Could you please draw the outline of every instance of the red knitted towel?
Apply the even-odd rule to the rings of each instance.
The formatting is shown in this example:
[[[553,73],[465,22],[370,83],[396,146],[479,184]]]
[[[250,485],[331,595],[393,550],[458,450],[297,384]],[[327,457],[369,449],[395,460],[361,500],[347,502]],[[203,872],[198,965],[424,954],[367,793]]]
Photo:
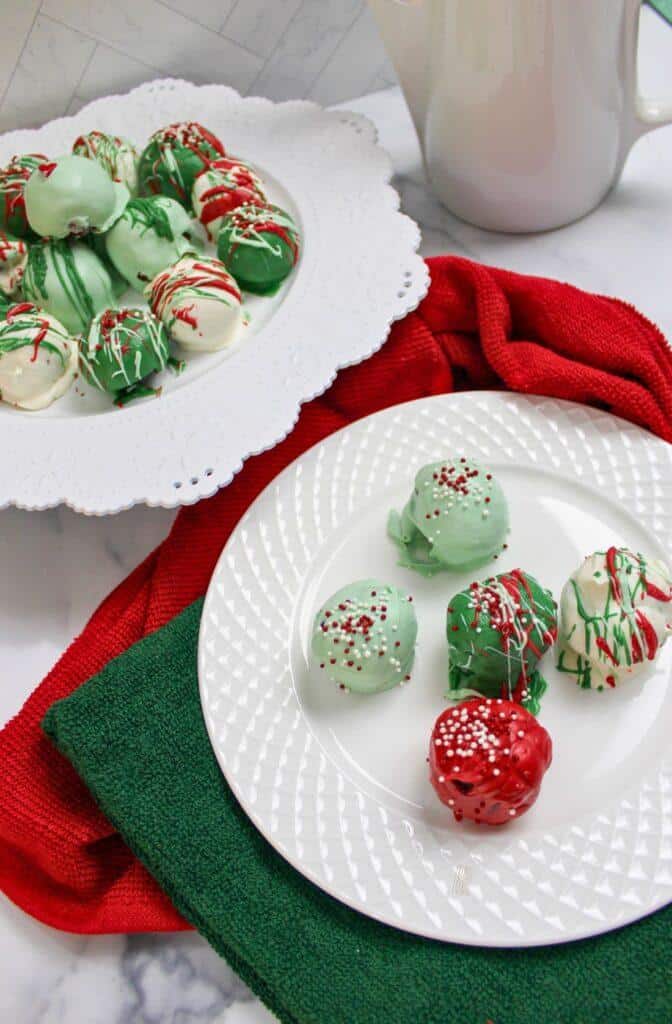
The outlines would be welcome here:
[[[160,627],[205,591],[220,550],[242,513],[271,479],[303,451],[339,427],[388,405],[455,389],[501,387],[599,405],[672,441],[672,355],[660,332],[632,308],[617,300],[588,294],[565,284],[488,268],[451,256],[429,260],[432,285],[420,308],[395,325],[384,348],[366,363],[342,372],[327,394],[305,406],[293,433],[274,449],[250,460],[232,483],[213,498],[181,511],[168,538],[104,601],[82,633],[0,736],[0,884],[7,895],[32,915],[54,926],[77,932],[125,932],[189,927],[104,818],[68,762],[60,756],[41,731],[40,722],[48,706],[69,693],[142,636]]]

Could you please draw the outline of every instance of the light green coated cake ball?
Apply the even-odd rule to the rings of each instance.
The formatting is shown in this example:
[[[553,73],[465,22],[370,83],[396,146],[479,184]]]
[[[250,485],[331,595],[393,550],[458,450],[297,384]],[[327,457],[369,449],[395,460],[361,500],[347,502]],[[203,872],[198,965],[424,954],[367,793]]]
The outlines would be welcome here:
[[[502,550],[509,527],[508,507],[503,491],[491,472],[468,458],[451,458],[424,466],[417,474],[413,492],[402,512],[391,511],[388,521],[388,533],[400,551],[399,564],[415,570],[428,578],[441,570],[463,571],[475,568],[487,562]]]
[[[25,298],[44,309],[63,324],[72,335],[87,331],[89,325],[98,312],[115,305],[115,299],[109,275],[102,263],[90,247],[82,242],[51,241],[31,245],[23,280],[23,291]]]
[[[343,689],[363,694],[379,693],[407,681],[413,663],[417,636],[417,622],[411,596],[393,586],[371,578],[349,584],[333,594],[316,615],[312,635],[312,655],[320,668]]]
[[[156,276],[188,252],[198,253],[203,249],[196,226],[184,209],[177,201],[165,196],[131,199],[122,215],[105,237],[105,245],[109,258],[119,272],[132,286],[141,291]]]
[[[27,219],[34,232],[40,237],[62,239],[72,235],[77,236],[92,231],[105,232],[121,214],[129,198],[129,192],[125,185],[113,181],[97,162],[75,155],[69,155],[50,162],[40,164],[32,173],[26,185],[24,194]]]

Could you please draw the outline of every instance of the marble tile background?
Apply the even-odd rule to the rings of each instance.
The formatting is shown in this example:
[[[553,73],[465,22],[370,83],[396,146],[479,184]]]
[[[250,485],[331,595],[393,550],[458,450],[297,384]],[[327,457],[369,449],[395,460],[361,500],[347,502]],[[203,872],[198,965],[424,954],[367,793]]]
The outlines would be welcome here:
[[[273,99],[309,98],[324,104],[336,103],[393,84],[395,75],[384,53],[365,0],[2,0],[3,33],[0,37],[0,131],[37,126],[49,119],[76,111],[87,102],[106,93],[124,91],[144,81],[171,75],[199,82],[219,82],[232,85],[243,93],[265,95]]]

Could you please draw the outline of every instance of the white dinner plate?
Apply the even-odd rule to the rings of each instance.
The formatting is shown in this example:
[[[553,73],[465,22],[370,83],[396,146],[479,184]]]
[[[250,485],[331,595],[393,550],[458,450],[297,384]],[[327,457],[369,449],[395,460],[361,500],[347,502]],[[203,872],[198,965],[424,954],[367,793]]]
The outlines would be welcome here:
[[[0,432],[3,438],[0,508],[12,504],[36,510],[64,502],[78,511],[93,514],[115,512],[139,502],[166,507],[192,503],[228,483],[248,456],[273,446],[293,428],[301,404],[326,390],[338,369],[369,357],[384,343],[392,322],[416,307],[428,288],[427,266],[417,253],[420,233],[414,222],[399,212],[398,194],[390,187],[391,162],[375,142],[375,128],[361,116],[343,111],[328,111],[303,100],[276,104],[262,98],[243,98],[232,89],[218,85],[198,87],[183,81],[164,80],[143,85],[126,95],[102,98],[84,107],[76,116],[55,120],[37,130],[20,130],[0,136],[0,166],[16,153],[41,152],[53,157],[69,151],[78,134],[95,129],[127,136],[141,149],[153,131],[174,121],[199,120],[220,137],[228,153],[249,161],[267,183],[269,199],[290,210],[303,237],[299,264],[273,299],[243,296],[250,321],[234,351],[189,356],[183,375],[162,374],[162,397],[139,401],[120,410],[82,381],[48,409],[27,414],[0,403]],[[137,303],[139,296],[119,301]]]
[[[485,392],[435,397],[393,407],[342,430],[303,455],[268,486],[243,517],[222,552],[204,604],[199,651],[201,699],[211,742],[224,774],[245,811],[273,846],[306,877],[351,907],[396,927],[437,939],[489,946],[517,946],[564,942],[609,930],[654,911],[672,898],[672,816],[670,732],[672,641],[649,673],[608,692],[584,691],[555,669],[551,651],[541,666],[549,685],[539,719],[552,735],[554,756],[536,805],[523,817],[500,829],[455,822],[429,785],[426,758],[431,727],[446,703],[445,609],[451,595],[469,583],[475,574],[441,574],[428,581],[399,566],[385,530],[388,509],[403,506],[421,464],[457,454],[474,456],[496,472],[509,500],[512,526],[508,550],[480,575],[521,566],[559,595],[564,581],[587,554],[615,543],[669,560],[672,517],[672,447],[627,422],[574,403]],[[405,588],[415,598],[420,641],[410,684],[376,696],[344,695],[310,662],[309,645],[314,612],[331,593],[351,580],[373,576]]]

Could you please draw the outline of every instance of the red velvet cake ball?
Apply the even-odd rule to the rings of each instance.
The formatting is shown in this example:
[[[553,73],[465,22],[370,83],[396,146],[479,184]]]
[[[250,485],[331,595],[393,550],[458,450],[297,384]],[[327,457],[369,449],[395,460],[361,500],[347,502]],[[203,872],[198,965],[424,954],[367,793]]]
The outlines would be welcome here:
[[[549,734],[525,708],[508,700],[475,698],[443,711],[435,723],[430,742],[430,780],[440,800],[452,810],[457,821],[467,818],[477,823],[501,826],[525,813],[536,801],[543,777],[552,760],[552,744]]]

